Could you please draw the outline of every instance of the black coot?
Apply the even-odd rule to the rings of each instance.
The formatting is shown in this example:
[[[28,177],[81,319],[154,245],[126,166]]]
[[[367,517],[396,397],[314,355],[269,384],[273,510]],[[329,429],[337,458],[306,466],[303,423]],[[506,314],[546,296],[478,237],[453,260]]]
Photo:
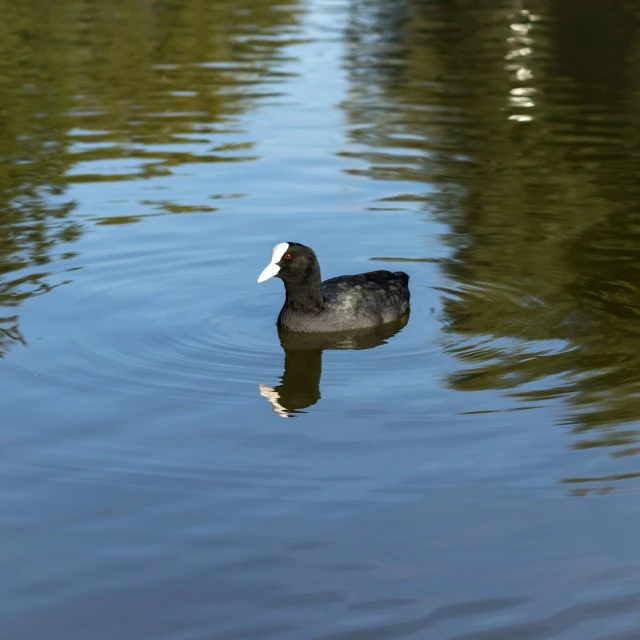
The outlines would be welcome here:
[[[403,316],[408,311],[410,295],[408,287],[409,276],[403,272],[375,271],[357,275],[336,277],[322,282],[319,264],[313,249],[299,243],[290,242],[277,244],[274,248],[271,261],[258,278],[258,284],[274,276],[283,279],[286,292],[286,299],[277,321],[278,326],[291,331],[306,332],[325,332],[344,331],[371,327],[393,321]]]

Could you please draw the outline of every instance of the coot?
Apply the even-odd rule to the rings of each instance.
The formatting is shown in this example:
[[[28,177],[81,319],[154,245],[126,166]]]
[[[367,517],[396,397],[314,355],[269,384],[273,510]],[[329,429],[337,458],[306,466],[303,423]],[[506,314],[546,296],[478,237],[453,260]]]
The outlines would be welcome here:
[[[319,264],[315,254],[311,248],[295,242],[285,242],[274,246],[271,261],[258,278],[258,284],[275,276],[283,280],[286,292],[286,299],[278,317],[277,326],[291,331],[306,332],[323,332],[344,331],[371,327],[393,321],[403,316],[408,309],[410,296],[408,285],[409,277],[405,272],[375,271],[357,275],[336,277],[322,282]]]

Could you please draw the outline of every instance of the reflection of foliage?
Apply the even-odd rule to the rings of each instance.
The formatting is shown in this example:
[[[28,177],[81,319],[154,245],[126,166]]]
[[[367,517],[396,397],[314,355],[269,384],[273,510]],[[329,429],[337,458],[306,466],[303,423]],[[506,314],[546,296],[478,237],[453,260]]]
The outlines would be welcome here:
[[[20,332],[18,326],[18,316],[12,316],[10,317],[0,317],[0,358],[4,357],[8,345],[15,342],[19,342],[24,345],[26,345],[24,338]]]
[[[58,245],[73,240],[81,231],[79,224],[67,222],[75,204],[64,199],[70,183],[123,180],[165,175],[188,162],[247,161],[253,143],[239,138],[237,117],[248,110],[262,94],[259,86],[268,80],[271,90],[281,77],[276,67],[288,33],[297,23],[297,0],[242,0],[234,4],[210,2],[206,0],[136,2],[132,0],[118,0],[107,4],[73,0],[52,3],[44,0],[0,1],[0,260],[0,307],[16,307],[24,298],[42,293],[54,286],[53,270],[43,266],[73,254],[56,252]],[[22,342],[17,315],[0,321],[0,355],[11,342]],[[159,204],[166,213],[214,209],[167,201]],[[97,216],[103,224],[139,220],[139,216]]]
[[[53,286],[48,280],[49,272],[42,268],[54,259],[54,246],[72,240],[79,234],[79,227],[64,220],[74,207],[74,203],[62,201],[64,174],[70,163],[65,157],[67,145],[63,137],[66,129],[60,114],[67,106],[60,58],[45,47],[52,38],[41,19],[36,19],[26,3],[0,2],[3,19],[0,23],[0,93],[3,97],[0,103],[0,309],[18,306],[25,298],[45,292]],[[0,318],[0,356],[15,342],[25,343],[18,327],[18,315]]]
[[[562,396],[570,407],[576,447],[610,446],[621,452],[636,453],[640,430],[620,426],[640,419],[640,278],[636,251],[640,240],[637,104],[640,77],[634,71],[640,53],[639,14],[631,5],[559,0],[505,2],[501,12],[491,1],[399,0],[382,3],[375,1],[353,3],[348,62],[352,80],[351,99],[345,104],[352,124],[350,146],[344,155],[367,161],[365,167],[353,171],[373,178],[425,183],[419,196],[452,231],[447,239],[454,252],[443,268],[457,286],[444,296],[445,344],[466,366],[450,377],[450,385],[463,390],[500,389],[529,403]],[[409,201],[409,194],[399,194],[397,201]],[[580,30],[575,27],[575,16],[580,15]]]
[[[59,38],[52,39],[51,46],[63,58],[67,102],[65,116],[74,129],[67,138],[74,143],[68,151],[70,161],[82,164],[82,170],[72,172],[66,180],[74,182],[123,180],[166,175],[172,168],[186,163],[244,160],[253,142],[238,141],[238,118],[263,94],[259,86],[268,81],[272,91],[280,75],[274,68],[280,60],[279,52],[286,43],[287,28],[296,26],[296,0],[284,1],[275,10],[273,0],[245,0],[232,4],[198,0],[142,3],[126,0],[103,6],[81,1],[65,0],[59,19]],[[211,135],[220,138],[220,143],[211,148]]]

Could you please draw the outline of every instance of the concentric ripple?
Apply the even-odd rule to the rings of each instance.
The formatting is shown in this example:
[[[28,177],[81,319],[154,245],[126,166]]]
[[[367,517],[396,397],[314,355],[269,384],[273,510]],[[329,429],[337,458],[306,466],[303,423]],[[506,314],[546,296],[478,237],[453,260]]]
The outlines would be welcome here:
[[[124,334],[108,326],[79,344],[78,358],[92,363],[92,371],[102,386],[142,393],[157,394],[178,398],[208,401],[220,388],[231,399],[243,393],[242,385],[255,382],[255,369],[278,359],[279,345],[268,333],[274,333],[272,323],[261,322],[257,317],[246,319],[239,325],[238,314],[242,312],[242,291],[230,290],[212,300],[196,294],[178,306],[166,307],[156,314],[146,328],[139,328],[139,333]]]
[[[288,392],[298,393],[292,386],[314,388],[315,399],[302,403],[304,409],[322,397],[328,399],[350,392],[354,401],[367,400],[376,389],[406,388],[412,372],[424,368],[434,347],[422,332],[424,310],[418,304],[409,323],[379,336],[342,336],[339,340],[293,341],[280,337],[274,322],[285,295],[280,282],[258,287],[253,270],[230,281],[226,278],[226,269],[247,269],[248,256],[210,258],[207,251],[196,246],[191,253],[176,251],[162,242],[136,251],[124,244],[116,254],[96,253],[94,265],[77,276],[74,304],[59,321],[61,329],[71,324],[77,328],[72,342],[67,339],[63,357],[51,362],[51,370],[38,369],[39,383],[49,390],[52,398],[79,388],[97,398],[102,393],[141,395],[198,403],[214,403],[216,410],[257,399],[267,389],[285,398]],[[291,376],[291,364],[299,350],[314,354],[312,364],[304,364]],[[290,408],[284,401],[279,415]]]

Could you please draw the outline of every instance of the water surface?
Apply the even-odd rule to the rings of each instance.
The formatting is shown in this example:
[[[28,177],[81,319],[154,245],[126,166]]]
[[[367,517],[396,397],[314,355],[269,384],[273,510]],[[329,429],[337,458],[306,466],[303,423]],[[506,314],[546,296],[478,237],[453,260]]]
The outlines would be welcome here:
[[[12,640],[189,639],[391,640],[397,638],[630,640],[640,635],[640,551],[637,543],[640,433],[639,116],[640,15],[634,3],[578,1],[349,0],[109,3],[0,1],[0,340],[2,400],[0,519],[2,636]],[[324,277],[384,268],[410,273],[413,305],[409,321],[365,335],[300,340],[279,334],[274,324],[284,296],[280,281],[254,282],[280,241],[309,243],[319,255]]]

